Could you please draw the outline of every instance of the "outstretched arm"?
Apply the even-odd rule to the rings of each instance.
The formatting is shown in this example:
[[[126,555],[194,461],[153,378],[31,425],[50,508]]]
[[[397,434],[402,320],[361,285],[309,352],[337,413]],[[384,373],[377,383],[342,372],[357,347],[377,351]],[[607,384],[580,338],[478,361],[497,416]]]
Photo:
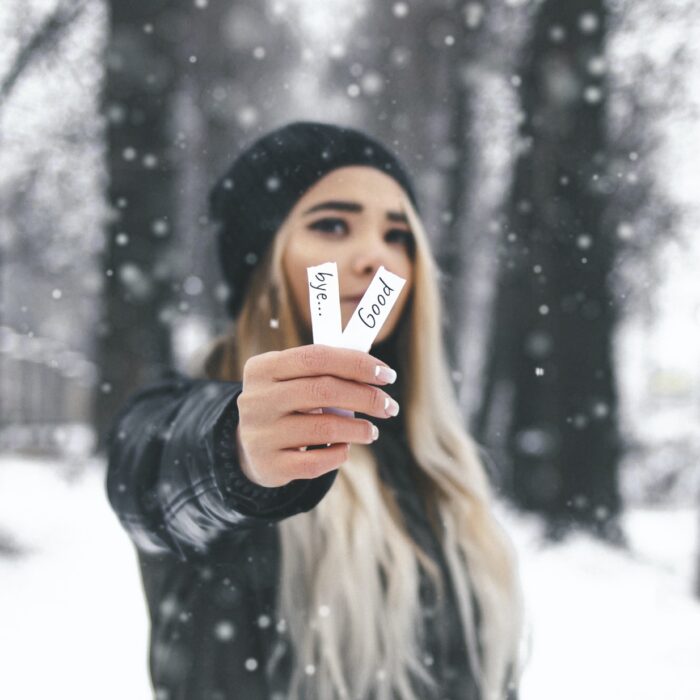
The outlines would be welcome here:
[[[238,423],[237,399],[241,391],[241,383],[189,378],[171,370],[157,382],[132,395],[114,420],[108,439],[107,495],[122,524],[138,548],[151,553],[170,551],[184,560],[204,554],[210,545],[222,533],[244,533],[257,525],[273,522],[313,508],[329,490],[337,474],[336,469],[313,479],[296,479],[283,486],[269,488],[253,482],[243,473],[237,457],[236,434]]]

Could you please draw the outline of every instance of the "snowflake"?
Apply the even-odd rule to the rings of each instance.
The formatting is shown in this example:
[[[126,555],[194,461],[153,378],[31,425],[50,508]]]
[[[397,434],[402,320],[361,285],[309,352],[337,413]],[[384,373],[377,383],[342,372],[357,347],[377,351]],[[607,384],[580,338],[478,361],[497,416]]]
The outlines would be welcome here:
[[[598,29],[599,25],[599,21],[598,16],[591,12],[589,12],[581,15],[578,22],[580,30],[584,33],[589,34],[593,33]]]
[[[407,17],[409,9],[407,3],[403,2],[396,2],[393,6],[392,10],[394,15],[399,18]]]
[[[589,249],[592,245],[593,241],[591,236],[587,234],[579,235],[576,242],[578,247],[583,250]]]
[[[230,641],[234,637],[235,631],[234,625],[230,621],[226,620],[222,620],[216,624],[214,630],[214,634],[216,638],[220,641],[225,642]]]
[[[156,219],[152,224],[151,228],[154,234],[161,237],[167,235],[169,228],[168,223],[163,219]]]
[[[566,36],[566,30],[560,25],[553,25],[549,31],[549,36],[552,41],[556,43],[562,42]]]
[[[376,72],[367,72],[361,79],[362,90],[369,95],[375,95],[381,92],[384,85],[384,81],[381,75]]]
[[[597,86],[587,86],[584,91],[584,100],[590,104],[595,104],[601,101],[603,96],[603,91]]]
[[[204,286],[202,280],[198,276],[190,275],[185,280],[183,284],[183,289],[186,294],[190,296],[196,296],[202,293]]]

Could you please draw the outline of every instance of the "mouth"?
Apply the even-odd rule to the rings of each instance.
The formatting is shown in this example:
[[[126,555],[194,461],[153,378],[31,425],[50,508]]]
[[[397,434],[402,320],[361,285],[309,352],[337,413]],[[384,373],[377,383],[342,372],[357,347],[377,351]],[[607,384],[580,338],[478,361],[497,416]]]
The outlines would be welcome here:
[[[362,295],[358,296],[352,297],[345,297],[340,300],[343,301],[341,302],[358,304],[361,300],[362,299]]]

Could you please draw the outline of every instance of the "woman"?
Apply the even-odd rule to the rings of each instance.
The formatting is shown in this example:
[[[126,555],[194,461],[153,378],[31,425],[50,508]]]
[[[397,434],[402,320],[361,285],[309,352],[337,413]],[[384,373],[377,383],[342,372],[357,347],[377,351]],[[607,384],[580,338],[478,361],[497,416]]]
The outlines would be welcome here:
[[[515,698],[522,613],[516,565],[509,541],[493,517],[487,480],[474,443],[464,431],[443,356],[437,273],[419,217],[410,178],[394,155],[361,132],[320,123],[296,122],[264,136],[241,153],[211,192],[212,211],[218,224],[220,263],[229,290],[228,311],[236,324],[212,344],[193,378],[172,371],[160,382],[135,394],[121,411],[111,432],[107,487],[110,501],[137,547],[152,626],[150,667],[156,698],[411,699],[492,699]],[[342,320],[345,324],[381,264],[407,281],[370,353],[312,344],[306,267],[331,260],[338,264]],[[354,418],[320,411],[326,406],[354,411]]]

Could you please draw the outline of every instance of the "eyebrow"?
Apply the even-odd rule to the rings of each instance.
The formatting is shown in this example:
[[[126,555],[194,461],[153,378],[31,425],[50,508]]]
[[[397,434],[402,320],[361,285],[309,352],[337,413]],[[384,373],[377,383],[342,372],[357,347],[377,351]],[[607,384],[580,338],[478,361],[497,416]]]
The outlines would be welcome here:
[[[330,200],[315,205],[303,212],[303,216],[317,211],[326,209],[356,213],[362,212],[364,208],[361,204],[354,202],[334,200]],[[386,218],[393,222],[399,222],[408,224],[407,216],[402,212],[386,211]]]

